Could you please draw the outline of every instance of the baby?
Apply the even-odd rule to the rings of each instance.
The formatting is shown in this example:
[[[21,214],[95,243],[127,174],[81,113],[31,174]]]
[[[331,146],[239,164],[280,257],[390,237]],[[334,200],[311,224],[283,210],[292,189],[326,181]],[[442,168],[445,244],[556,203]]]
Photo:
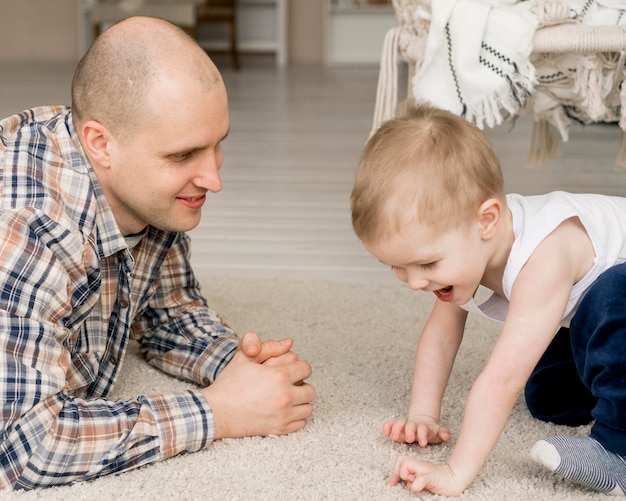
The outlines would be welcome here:
[[[450,440],[451,434],[440,422],[441,401],[463,336],[468,311],[502,322],[501,333],[485,366],[471,388],[458,440],[446,464],[434,464],[404,456],[397,459],[390,485],[404,481],[413,492],[425,490],[448,496],[459,496],[479,472],[499,438],[517,397],[526,386],[526,400],[533,416],[561,424],[579,425],[595,420],[589,437],[558,436],[539,441],[531,451],[533,457],[555,473],[598,491],[623,495],[626,491],[626,266],[626,205],[626,198],[558,192],[537,196],[506,195],[498,158],[486,135],[463,118],[425,104],[405,103],[398,117],[388,121],[369,139],[360,160],[351,197],[353,228],[365,247],[412,289],[433,292],[438,299],[423,329],[416,353],[408,418],[385,422],[383,432],[396,442],[434,444]],[[486,302],[477,305],[473,296],[480,285],[494,292]]]

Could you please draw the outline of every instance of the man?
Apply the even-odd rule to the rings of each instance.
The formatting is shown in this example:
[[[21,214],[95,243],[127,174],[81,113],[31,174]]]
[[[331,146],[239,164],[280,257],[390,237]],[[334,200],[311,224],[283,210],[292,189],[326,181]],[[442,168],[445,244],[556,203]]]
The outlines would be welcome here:
[[[52,107],[31,109],[0,122],[0,464],[0,489],[26,489],[81,481],[158,461],[185,451],[195,451],[220,438],[289,433],[301,429],[311,415],[315,390],[303,381],[311,375],[311,367],[291,351],[292,340],[262,341],[252,332],[239,339],[206,304],[189,264],[189,242],[185,232],[197,226],[206,194],[222,189],[219,171],[223,158],[221,144],[230,128],[226,90],[218,70],[198,45],[179,29],[162,20],[135,16],[117,24],[100,36],[80,62],[72,84],[72,108]],[[107,401],[130,337],[137,340],[147,361],[166,372],[201,385],[198,390],[172,392],[124,401]]]

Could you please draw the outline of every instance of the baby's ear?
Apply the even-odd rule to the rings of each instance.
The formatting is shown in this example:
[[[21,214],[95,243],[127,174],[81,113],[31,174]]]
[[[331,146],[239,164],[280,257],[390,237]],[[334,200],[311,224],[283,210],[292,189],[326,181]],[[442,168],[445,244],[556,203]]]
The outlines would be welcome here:
[[[490,238],[495,234],[502,216],[503,206],[501,201],[495,198],[490,198],[481,204],[478,210],[478,221],[480,229],[480,234],[482,239],[486,240]]]

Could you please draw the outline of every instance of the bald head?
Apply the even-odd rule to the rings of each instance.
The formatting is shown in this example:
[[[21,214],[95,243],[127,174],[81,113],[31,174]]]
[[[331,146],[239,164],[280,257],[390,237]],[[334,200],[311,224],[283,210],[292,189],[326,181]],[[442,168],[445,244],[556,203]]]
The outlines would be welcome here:
[[[74,119],[77,126],[89,120],[95,120],[103,124],[113,133],[119,136],[130,136],[153,117],[156,111],[147,99],[154,87],[173,81],[188,80],[194,81],[209,92],[214,85],[223,85],[219,71],[201,47],[181,29],[164,20],[146,17],[131,17],[114,25],[98,37],[79,63],[72,84],[72,104]]]

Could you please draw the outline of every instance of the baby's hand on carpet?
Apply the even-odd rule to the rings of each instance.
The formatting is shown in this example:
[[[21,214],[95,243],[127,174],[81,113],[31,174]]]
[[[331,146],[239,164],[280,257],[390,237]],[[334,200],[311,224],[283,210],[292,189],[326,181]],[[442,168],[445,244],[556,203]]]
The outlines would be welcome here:
[[[457,482],[451,469],[447,464],[437,465],[405,456],[399,456],[396,460],[394,467],[394,475],[392,479],[388,481],[387,485],[394,486],[403,481],[406,482],[407,488],[415,493],[427,490],[436,494],[452,497],[460,496],[464,490],[462,486]]]
[[[436,444],[450,440],[451,434],[448,429],[440,425],[438,421],[428,416],[416,416],[411,417],[406,420],[399,419],[386,422],[383,426],[383,433],[394,441],[402,443],[413,443],[417,442],[422,448],[429,444]]]

